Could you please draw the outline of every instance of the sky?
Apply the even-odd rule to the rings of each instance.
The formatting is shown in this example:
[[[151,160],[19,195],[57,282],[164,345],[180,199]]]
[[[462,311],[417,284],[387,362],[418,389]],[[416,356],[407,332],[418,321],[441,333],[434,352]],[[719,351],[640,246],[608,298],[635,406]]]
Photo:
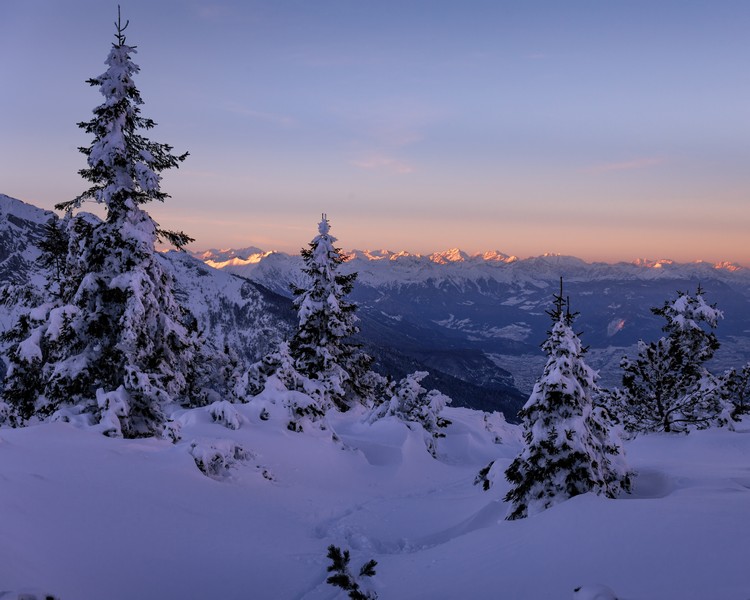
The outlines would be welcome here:
[[[470,253],[494,249],[523,258],[549,252],[579,256],[590,261],[654,259],[733,261],[750,267],[750,2],[723,0],[536,1],[302,0],[121,0],[123,19],[130,19],[126,42],[138,46],[136,83],[145,102],[141,112],[158,123],[148,137],[191,154],[179,169],[165,172],[162,189],[173,197],[148,210],[164,228],[184,230],[196,238],[191,250],[250,246],[295,252],[314,236],[321,212],[326,212],[341,247],[428,253],[457,246]],[[92,143],[75,124],[88,119],[102,96],[85,81],[102,73],[113,35],[117,3],[99,0],[0,0],[0,192],[46,208],[77,196],[87,185],[77,172],[86,165],[77,148]]]

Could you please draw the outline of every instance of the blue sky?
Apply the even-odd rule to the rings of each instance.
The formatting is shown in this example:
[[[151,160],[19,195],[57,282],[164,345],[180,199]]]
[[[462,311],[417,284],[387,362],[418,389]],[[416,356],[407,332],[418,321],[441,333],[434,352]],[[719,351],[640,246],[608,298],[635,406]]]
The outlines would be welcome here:
[[[385,248],[425,252],[458,246],[470,251],[496,249],[523,257],[548,252],[578,255],[589,260],[629,260],[638,257],[737,261],[750,266],[750,168],[750,2],[532,1],[409,2],[348,0],[225,2],[133,0],[121,2],[124,17],[130,19],[128,42],[139,46],[135,61],[143,68],[136,81],[145,101],[143,113],[159,124],[150,137],[192,154],[180,169],[165,175],[164,189],[174,197],[151,211],[164,227],[185,229],[198,239],[192,248],[251,245],[294,251],[312,237],[320,213],[326,211],[344,248]],[[113,32],[117,4],[98,0],[1,0],[0,5],[0,192],[46,207],[76,196],[86,185],[77,174],[85,161],[75,148],[90,143],[74,123],[87,119],[101,98],[84,80],[101,73]]]

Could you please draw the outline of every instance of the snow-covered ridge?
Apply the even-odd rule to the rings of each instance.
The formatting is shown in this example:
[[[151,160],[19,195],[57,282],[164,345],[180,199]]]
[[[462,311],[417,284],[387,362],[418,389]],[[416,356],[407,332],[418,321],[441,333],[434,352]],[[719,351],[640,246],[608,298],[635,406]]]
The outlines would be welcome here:
[[[4,222],[10,216],[37,224],[45,224],[49,218],[55,216],[53,212],[41,209],[37,207],[6,195],[0,193],[0,215]]]
[[[344,269],[359,272],[359,283],[374,287],[418,283],[446,279],[455,284],[461,281],[492,280],[505,283],[527,283],[556,281],[561,275],[570,281],[684,279],[720,279],[730,281],[750,282],[750,270],[732,262],[713,263],[702,261],[679,263],[670,259],[637,259],[631,262],[606,263],[602,262],[589,263],[577,257],[549,253],[523,259],[495,250],[470,254],[455,247],[444,251],[422,254],[383,249],[375,250],[352,250],[346,253],[349,260]],[[214,268],[227,270],[269,284],[280,280],[295,281],[300,265],[298,256],[275,251],[264,251],[253,247],[242,250],[229,250],[198,252],[193,254]]]
[[[728,261],[713,262],[698,260],[692,262],[682,263],[666,258],[655,259],[645,258],[637,258],[629,262],[621,261],[615,263],[599,262],[589,263],[577,257],[548,252],[541,255],[520,259],[514,255],[509,255],[497,250],[491,250],[469,254],[459,248],[452,248],[427,254],[414,253],[402,250],[397,252],[388,249],[366,250],[355,249],[344,252],[349,260],[361,260],[373,262],[427,262],[439,265],[450,265],[460,263],[477,265],[486,263],[495,264],[530,263],[551,263],[559,265],[582,266],[589,266],[593,268],[618,267],[622,268],[633,267],[645,269],[696,268],[709,268],[732,272],[748,270],[741,265]],[[274,250],[268,251],[252,246],[240,249],[213,249],[192,252],[193,256],[218,268],[248,264],[256,264],[270,255],[297,256]]]

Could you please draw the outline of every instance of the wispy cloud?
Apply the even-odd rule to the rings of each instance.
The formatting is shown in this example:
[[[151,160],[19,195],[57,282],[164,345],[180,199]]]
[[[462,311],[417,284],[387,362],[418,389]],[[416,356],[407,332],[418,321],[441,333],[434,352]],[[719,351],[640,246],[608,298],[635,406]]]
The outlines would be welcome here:
[[[586,173],[602,173],[643,169],[648,168],[662,164],[667,161],[662,157],[644,157],[634,159],[627,161],[607,163],[596,165],[583,169]]]
[[[231,16],[233,11],[227,5],[211,2],[207,3],[203,2],[193,6],[193,10],[200,19],[213,20],[226,18]]]
[[[367,170],[382,170],[399,174],[408,174],[414,172],[414,168],[410,165],[398,159],[380,154],[376,155],[371,155],[363,158],[350,161],[350,164],[359,168]]]
[[[227,111],[239,115],[266,122],[278,125],[286,128],[293,127],[296,123],[295,119],[286,115],[255,110],[235,103],[224,103],[223,108]]]

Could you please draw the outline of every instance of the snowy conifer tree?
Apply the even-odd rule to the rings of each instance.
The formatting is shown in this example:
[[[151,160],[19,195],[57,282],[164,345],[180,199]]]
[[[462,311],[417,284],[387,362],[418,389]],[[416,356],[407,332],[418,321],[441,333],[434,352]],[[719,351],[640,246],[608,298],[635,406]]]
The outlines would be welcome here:
[[[739,421],[742,415],[750,413],[750,363],[747,363],[739,370],[732,368],[723,375],[721,379],[721,394],[728,412],[727,418],[735,421]]]
[[[388,416],[395,416],[407,423],[417,423],[421,425],[428,436],[425,440],[429,452],[435,457],[437,456],[436,439],[445,436],[442,430],[448,426],[451,422],[441,416],[443,408],[453,400],[435,389],[429,391],[421,385],[421,381],[430,374],[425,371],[418,371],[408,375],[397,384],[389,401],[380,404],[374,408],[369,418],[370,422]]]
[[[549,357],[542,376],[537,382],[530,397],[519,414],[522,419],[525,445],[521,453],[506,470],[506,477],[513,486],[504,499],[512,504],[507,518],[513,520],[535,514],[569,498],[587,492],[613,497],[630,488],[630,474],[625,464],[619,439],[613,435],[606,410],[594,406],[593,399],[597,391],[597,374],[584,362],[583,355],[585,350],[572,328],[574,317],[564,305],[561,280],[560,294],[555,296],[555,309],[549,312],[554,324],[543,347]]]
[[[260,360],[250,366],[245,377],[245,386],[248,393],[254,396],[260,394],[269,385],[281,385],[285,390],[302,393],[286,395],[283,400],[289,412],[289,420],[286,427],[290,430],[300,432],[304,431],[303,421],[316,422],[320,421],[319,425],[323,428],[327,427],[324,419],[326,411],[325,400],[325,386],[319,381],[310,379],[296,370],[294,361],[289,352],[289,345],[283,342],[278,349],[266,355]]]
[[[651,309],[653,313],[665,318],[667,322],[663,329],[667,335],[652,343],[639,342],[637,356],[632,359],[625,357],[622,362],[623,371],[622,388],[612,391],[608,403],[628,430],[635,432],[676,432],[705,428],[718,421],[723,410],[720,385],[704,366],[713,356],[720,344],[712,330],[723,316],[716,307],[706,304],[700,286],[695,296],[679,292],[677,300],[665,302],[664,307]]]
[[[159,235],[179,247],[191,240],[183,233],[162,231],[141,206],[153,200],[162,201],[169,196],[160,190],[160,171],[178,166],[187,155],[173,155],[169,145],[152,142],[139,132],[153,127],[155,122],[140,115],[141,98],[132,78],[139,70],[130,57],[136,47],[127,45],[118,13],[116,40],[107,59],[107,72],[88,81],[99,89],[105,101],[94,109],[93,119],[78,126],[94,136],[93,143],[80,151],[87,156],[88,168],[79,171],[92,185],[77,198],[57,206],[70,214],[86,199],[103,204],[107,215],[104,221],[84,212],[66,219],[67,253],[56,297],[23,315],[18,331],[22,338],[12,353],[4,399],[10,404],[18,425],[33,416],[44,418],[54,414],[61,419],[80,412],[103,424],[103,431],[109,435],[146,436],[160,433],[165,420],[162,407],[173,400],[187,404],[196,400],[193,390],[196,338],[173,294],[171,276],[159,265],[154,246]]]
[[[338,267],[346,260],[341,250],[334,246],[336,239],[330,233],[330,223],[324,214],[318,228],[319,234],[313,239],[308,248],[301,251],[305,266],[303,270],[310,282],[306,289],[295,289],[295,304],[298,314],[298,328],[290,344],[290,352],[295,362],[296,369],[304,376],[324,382],[327,408],[333,405],[344,412],[357,402],[369,403],[373,383],[370,368],[372,361],[351,339],[358,331],[355,304],[347,301],[346,297],[351,291],[357,273],[341,274]]]

